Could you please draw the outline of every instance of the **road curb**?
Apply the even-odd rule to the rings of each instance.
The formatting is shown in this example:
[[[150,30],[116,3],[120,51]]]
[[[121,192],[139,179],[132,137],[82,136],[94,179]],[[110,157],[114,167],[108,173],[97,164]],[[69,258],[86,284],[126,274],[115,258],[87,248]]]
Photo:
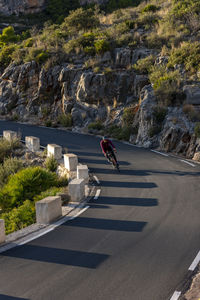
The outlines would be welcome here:
[[[74,203],[72,202],[68,204],[69,208],[68,212],[67,213],[62,215],[62,216],[52,223],[47,225],[33,224],[23,229],[11,234],[7,236],[6,242],[0,245],[0,253],[2,253],[15,247],[20,246],[29,242],[30,241],[40,237],[40,236],[44,235],[53,230],[62,224],[70,220],[75,218],[80,215],[81,212],[84,212],[86,207],[88,208],[90,207],[85,205],[94,198],[98,189],[98,188],[94,183],[96,180],[93,175],[90,175],[90,190],[89,195],[80,202],[78,203]]]

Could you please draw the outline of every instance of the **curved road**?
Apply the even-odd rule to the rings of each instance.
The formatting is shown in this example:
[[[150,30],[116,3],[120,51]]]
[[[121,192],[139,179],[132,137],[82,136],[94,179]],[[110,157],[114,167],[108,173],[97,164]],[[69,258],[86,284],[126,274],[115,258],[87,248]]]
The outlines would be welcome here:
[[[77,218],[66,223],[44,236],[24,245],[0,254],[0,299],[65,300],[165,300],[169,299],[187,274],[189,267],[200,249],[200,184],[200,168],[188,165],[175,158],[165,157],[147,150],[134,147],[117,142],[118,156],[121,166],[121,174],[116,173],[105,160],[100,151],[98,137],[79,135],[67,132],[1,121],[0,126],[0,135],[4,129],[17,130],[19,128],[24,136],[29,135],[40,137],[42,146],[48,143],[56,143],[68,148],[70,152],[76,153],[98,177],[101,183],[101,194],[97,201],[93,200],[89,203],[90,208]]]

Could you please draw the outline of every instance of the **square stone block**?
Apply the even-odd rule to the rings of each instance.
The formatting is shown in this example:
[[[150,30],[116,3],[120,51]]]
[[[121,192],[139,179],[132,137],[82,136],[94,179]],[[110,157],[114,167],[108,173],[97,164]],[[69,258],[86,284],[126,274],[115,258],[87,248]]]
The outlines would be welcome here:
[[[71,201],[75,202],[79,202],[84,199],[85,195],[85,183],[84,179],[75,179],[71,181],[68,186],[69,194],[71,198]]]
[[[78,158],[77,155],[73,154],[64,154],[64,162],[65,168],[69,171],[76,171],[77,169],[78,162]]]
[[[88,166],[86,165],[78,165],[77,168],[77,178],[80,179],[84,179],[85,181],[85,183],[87,183],[89,179],[89,173]]]
[[[48,157],[52,155],[58,160],[62,158],[62,147],[58,145],[54,144],[48,144],[47,147],[47,153]]]
[[[5,242],[5,236],[6,238],[5,231],[5,223],[3,219],[0,219],[0,244]]]
[[[62,216],[62,210],[61,197],[59,196],[53,196],[55,197],[50,196],[50,197],[45,198],[40,201],[36,202],[36,220],[38,224],[48,224],[55,220],[56,219]]]
[[[8,130],[4,131],[3,132],[3,138],[4,138],[9,141],[10,141],[14,140],[18,138],[17,132]]]
[[[30,136],[26,136],[25,138],[26,146],[30,151],[35,152],[40,150],[40,139],[36,137]]]

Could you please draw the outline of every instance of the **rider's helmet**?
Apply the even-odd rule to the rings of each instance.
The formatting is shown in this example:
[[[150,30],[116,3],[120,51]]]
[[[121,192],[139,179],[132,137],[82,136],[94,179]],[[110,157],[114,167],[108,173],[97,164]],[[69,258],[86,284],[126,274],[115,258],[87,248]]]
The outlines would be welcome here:
[[[103,136],[103,140],[106,140],[108,138],[105,136]]]

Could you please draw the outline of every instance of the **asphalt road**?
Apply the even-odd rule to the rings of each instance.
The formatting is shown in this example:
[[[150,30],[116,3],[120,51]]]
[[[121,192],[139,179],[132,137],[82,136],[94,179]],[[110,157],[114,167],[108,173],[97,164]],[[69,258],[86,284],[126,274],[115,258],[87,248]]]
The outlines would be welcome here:
[[[21,129],[23,136],[28,135],[40,137],[42,146],[48,143],[56,143],[68,148],[70,152],[78,154],[81,162],[87,163],[89,167],[98,177],[101,183],[101,194],[97,201],[92,200],[89,204],[90,208],[77,218],[62,225],[50,233],[27,244],[0,254],[0,299],[65,300],[165,300],[169,299],[187,273],[189,267],[200,249],[200,187],[199,183],[200,175],[200,168],[187,165],[175,158],[161,156],[148,150],[129,146],[116,141],[121,169],[121,174],[116,173],[102,156],[99,145],[99,138],[91,136],[78,135],[73,133],[24,125],[8,122],[0,122],[0,135],[4,129],[15,130]]]

